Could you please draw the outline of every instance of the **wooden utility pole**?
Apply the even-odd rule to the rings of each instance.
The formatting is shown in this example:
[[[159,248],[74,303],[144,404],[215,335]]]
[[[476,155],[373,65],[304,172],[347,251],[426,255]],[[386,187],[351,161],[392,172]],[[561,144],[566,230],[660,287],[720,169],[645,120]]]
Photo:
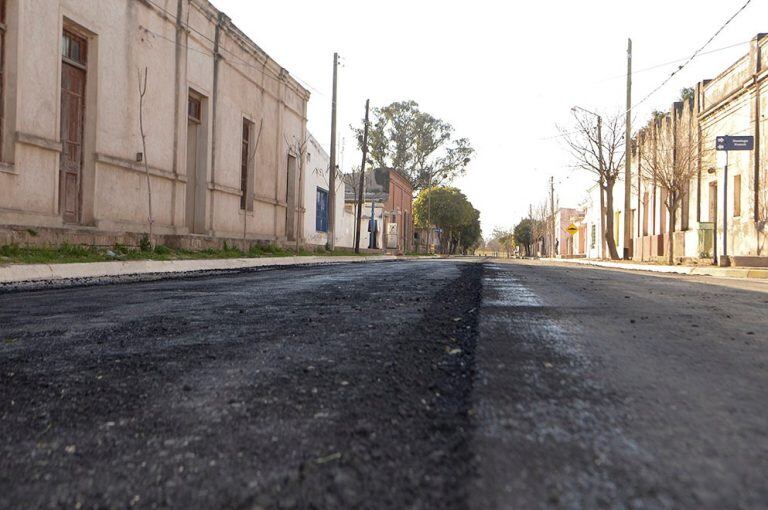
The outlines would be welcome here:
[[[628,38],[627,51],[627,69],[626,92],[626,115],[625,138],[625,159],[624,194],[624,219],[623,258],[627,261],[630,257],[631,231],[632,227],[631,208],[631,129],[632,123],[631,118],[632,56],[632,41]]]
[[[336,192],[336,119],[337,97],[337,71],[339,58],[338,53],[334,53],[333,58],[333,74],[332,97],[331,128],[330,154],[329,183],[328,198],[329,196],[328,217],[329,220],[328,225],[326,249],[331,250],[335,249],[335,214]]]
[[[556,253],[555,246],[556,238],[555,225],[556,227],[555,216],[554,193],[554,178],[552,175],[550,178],[550,195],[551,217],[551,223],[550,250],[550,258],[556,258]]]
[[[369,119],[369,108],[370,100],[366,100],[364,127],[364,131],[362,143],[362,160],[361,164],[357,198],[357,208],[355,232],[355,254],[360,252],[361,225],[364,188],[364,180],[367,154]]]

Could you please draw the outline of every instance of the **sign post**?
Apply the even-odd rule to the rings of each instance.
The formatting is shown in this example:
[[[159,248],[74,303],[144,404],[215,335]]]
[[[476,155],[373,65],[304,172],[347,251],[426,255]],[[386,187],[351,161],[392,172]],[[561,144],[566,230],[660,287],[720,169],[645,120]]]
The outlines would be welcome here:
[[[716,136],[716,150],[725,152],[726,159],[724,169],[723,200],[723,253],[721,258],[718,258],[718,266],[729,266],[727,245],[728,213],[727,209],[728,197],[728,175],[729,151],[750,151],[754,149],[754,136]],[[716,224],[715,229],[714,236],[717,237]]]

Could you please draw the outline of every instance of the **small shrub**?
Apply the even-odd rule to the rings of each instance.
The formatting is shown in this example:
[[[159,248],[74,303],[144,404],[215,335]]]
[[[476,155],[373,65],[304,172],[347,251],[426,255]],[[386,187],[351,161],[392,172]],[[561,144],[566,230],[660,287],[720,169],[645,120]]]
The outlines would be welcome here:
[[[141,238],[139,242],[139,247],[142,252],[147,252],[151,251],[151,242],[148,235],[144,234]]]
[[[71,245],[64,243],[56,250],[60,256],[67,257],[84,258],[88,257],[93,254],[93,250],[91,248],[78,245]]]
[[[14,244],[6,245],[0,247],[0,256],[9,257],[13,257],[19,255],[21,251],[18,245]]]
[[[159,245],[155,247],[154,252],[159,255],[167,255],[171,253],[171,251],[167,246],[161,245]]]

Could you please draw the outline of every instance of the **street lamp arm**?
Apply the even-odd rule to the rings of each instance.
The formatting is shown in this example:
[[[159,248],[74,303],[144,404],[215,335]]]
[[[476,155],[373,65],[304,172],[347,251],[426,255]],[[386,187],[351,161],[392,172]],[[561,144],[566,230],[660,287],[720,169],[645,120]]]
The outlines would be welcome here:
[[[598,118],[598,119],[602,119],[600,115],[596,113],[586,109],[579,106],[573,106],[571,109],[572,112],[576,112],[578,110],[582,111],[588,114],[590,114]]]

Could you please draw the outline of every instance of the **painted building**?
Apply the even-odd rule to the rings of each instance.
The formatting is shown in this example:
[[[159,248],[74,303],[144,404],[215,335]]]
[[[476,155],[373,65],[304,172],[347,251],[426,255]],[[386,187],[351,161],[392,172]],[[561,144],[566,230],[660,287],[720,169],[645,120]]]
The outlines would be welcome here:
[[[669,111],[651,120],[637,135],[632,151],[633,179],[633,201],[639,214],[632,219],[635,232],[634,258],[640,260],[658,259],[667,256],[670,236],[674,238],[674,255],[676,260],[688,259],[708,260],[722,254],[727,241],[727,254],[745,262],[765,264],[768,220],[768,182],[765,163],[768,140],[762,127],[768,104],[768,39],[764,33],[752,39],[749,52],[714,79],[702,81],[693,88],[689,96],[674,104]],[[674,164],[688,175],[687,184],[675,212],[674,224],[670,228],[669,189],[657,183],[647,168],[666,158],[668,167]],[[715,138],[724,135],[747,135],[755,137],[755,148],[751,151],[733,151],[729,153],[727,183],[725,175],[726,154],[715,149]]]
[[[371,215],[371,202],[373,201],[374,211],[373,216],[376,220],[376,244],[377,248],[395,252],[405,252],[413,249],[413,192],[409,182],[398,170],[386,169],[372,169],[366,174],[361,223],[361,248],[368,248],[370,239],[369,227]],[[340,246],[350,247],[354,246],[355,219],[359,172],[358,177],[348,174],[345,178],[346,186],[344,214],[340,229]]]
[[[0,225],[18,225],[81,232],[147,232],[149,219],[148,184],[143,162],[149,165],[154,232],[167,239],[175,236],[229,238],[287,243],[303,241],[302,144],[306,137],[306,115],[309,92],[206,0],[2,0],[2,109],[0,151]],[[140,88],[146,78],[143,116],[147,151],[142,148],[139,104]]]
[[[390,170],[389,192],[384,207],[385,213],[384,232],[387,249],[400,252],[411,251],[413,244],[413,189],[408,179],[397,170]]]
[[[327,152],[313,136],[309,134],[306,146],[305,160],[304,199],[304,236],[307,244],[321,247],[327,245],[330,219],[330,207],[329,180],[330,158]],[[338,224],[334,235],[337,246],[342,246],[341,242],[345,237],[343,225],[345,183],[339,175],[336,180],[335,209],[335,217]]]
[[[584,216],[584,212],[574,208],[560,208],[555,211],[555,234],[556,232],[555,250],[556,256],[566,258],[571,258],[583,256],[583,249],[580,250],[578,230],[573,236],[568,232],[568,228],[572,223],[575,227],[577,222],[580,224]]]

